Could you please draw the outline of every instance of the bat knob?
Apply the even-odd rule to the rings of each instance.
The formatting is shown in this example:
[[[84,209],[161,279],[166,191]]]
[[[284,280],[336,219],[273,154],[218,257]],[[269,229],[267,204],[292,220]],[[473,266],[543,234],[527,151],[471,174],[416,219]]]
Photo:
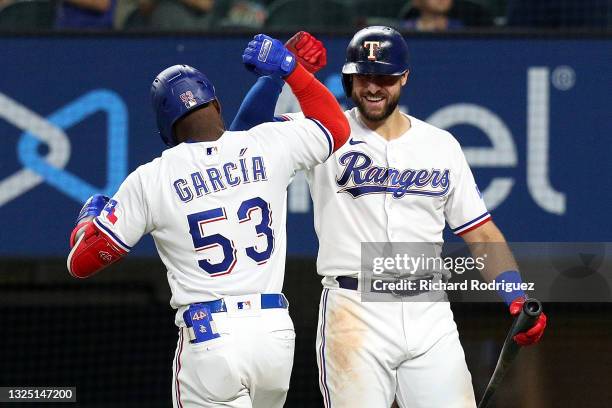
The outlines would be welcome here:
[[[523,305],[523,312],[529,316],[532,317],[537,317],[541,314],[543,309],[542,306],[541,302],[536,299],[531,298],[527,298],[529,299],[526,299]]]

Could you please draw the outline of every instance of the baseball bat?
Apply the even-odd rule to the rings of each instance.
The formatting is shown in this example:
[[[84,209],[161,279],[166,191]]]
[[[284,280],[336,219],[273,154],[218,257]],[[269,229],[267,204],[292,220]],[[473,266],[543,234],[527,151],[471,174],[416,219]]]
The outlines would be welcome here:
[[[528,329],[534,324],[542,312],[542,305],[537,299],[525,299],[521,313],[515,319],[508,333],[504,343],[494,371],[483,396],[477,408],[486,408],[492,396],[495,392],[519,351],[521,346],[514,342],[513,338],[515,335]]]

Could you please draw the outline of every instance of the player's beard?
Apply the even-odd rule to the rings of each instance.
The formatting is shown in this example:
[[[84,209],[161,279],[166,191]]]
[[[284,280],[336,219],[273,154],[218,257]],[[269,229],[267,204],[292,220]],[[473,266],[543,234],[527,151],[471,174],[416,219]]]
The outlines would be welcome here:
[[[369,121],[374,122],[378,122],[383,121],[389,117],[395,110],[399,102],[400,94],[392,95],[388,95],[386,96],[381,94],[369,95],[367,96],[378,97],[383,97],[386,102],[381,112],[375,112],[367,110],[367,103],[365,100],[366,95],[358,96],[355,91],[353,91],[352,98],[362,116]]]

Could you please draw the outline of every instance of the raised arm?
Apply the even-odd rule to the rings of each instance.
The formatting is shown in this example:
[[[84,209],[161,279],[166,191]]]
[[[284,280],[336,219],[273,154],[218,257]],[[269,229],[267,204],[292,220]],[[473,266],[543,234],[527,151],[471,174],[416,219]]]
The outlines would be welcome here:
[[[243,61],[248,68],[259,75],[280,75],[288,83],[299,102],[305,116],[318,120],[329,130],[334,140],[334,146],[336,150],[345,143],[350,133],[349,123],[332,93],[298,62],[295,56],[279,41],[259,33],[249,44],[243,56]]]
[[[249,91],[245,97],[229,129],[233,131],[247,130],[262,123],[275,121],[274,113],[275,107],[285,82],[278,74],[273,76],[261,76]],[[326,50],[322,43],[313,36],[306,32],[300,31],[293,36],[284,46],[295,55],[299,63],[310,72],[314,74],[326,65]]]
[[[275,119],[274,116],[275,107],[285,82],[282,78],[270,76],[261,76],[251,88],[243,100],[240,107],[229,128],[230,131],[238,131],[247,130],[262,123],[271,122]]]

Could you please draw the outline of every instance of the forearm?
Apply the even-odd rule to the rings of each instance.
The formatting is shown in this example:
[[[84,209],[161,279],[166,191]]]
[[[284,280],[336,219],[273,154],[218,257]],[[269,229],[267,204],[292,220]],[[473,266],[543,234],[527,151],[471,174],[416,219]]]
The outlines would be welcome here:
[[[326,87],[314,78],[315,77],[298,63],[295,69],[285,80],[292,90],[299,102],[303,113],[307,117],[313,118],[319,121],[331,132],[336,149],[343,145],[346,141],[350,133],[350,128],[347,120],[345,116],[333,95]]]
[[[262,123],[273,121],[275,107],[285,82],[282,79],[269,76],[261,76],[249,91],[245,97],[229,129],[231,131],[236,131],[247,130]]]
[[[502,273],[508,271],[518,271],[518,266],[514,257],[506,241],[478,242],[468,243],[473,259],[483,259],[484,267],[481,274],[487,282],[491,282]]]
[[[488,281],[494,281],[506,285],[510,283],[517,288],[522,283],[517,264],[503,235],[493,222],[489,221],[476,229],[467,233],[462,236],[470,248],[473,258],[484,259],[484,268],[481,272],[483,277]],[[534,344],[540,341],[547,323],[547,316],[543,312],[528,330],[516,334],[513,338],[516,343],[522,346]],[[524,291],[520,289],[512,289],[508,291],[504,289],[498,289],[498,294],[509,307],[510,313],[514,316],[518,316],[521,312],[524,303],[527,297]]]
[[[82,8],[103,13],[107,11],[111,6],[111,0],[66,0],[66,2]]]
[[[493,281],[507,283],[521,283],[521,279],[516,261],[501,231],[490,221],[476,229],[467,233],[462,236],[470,249],[473,259],[480,260],[483,264],[481,274],[488,283]],[[517,298],[526,296],[522,290],[513,290],[509,292],[500,289],[498,293],[505,303],[509,304]]]

